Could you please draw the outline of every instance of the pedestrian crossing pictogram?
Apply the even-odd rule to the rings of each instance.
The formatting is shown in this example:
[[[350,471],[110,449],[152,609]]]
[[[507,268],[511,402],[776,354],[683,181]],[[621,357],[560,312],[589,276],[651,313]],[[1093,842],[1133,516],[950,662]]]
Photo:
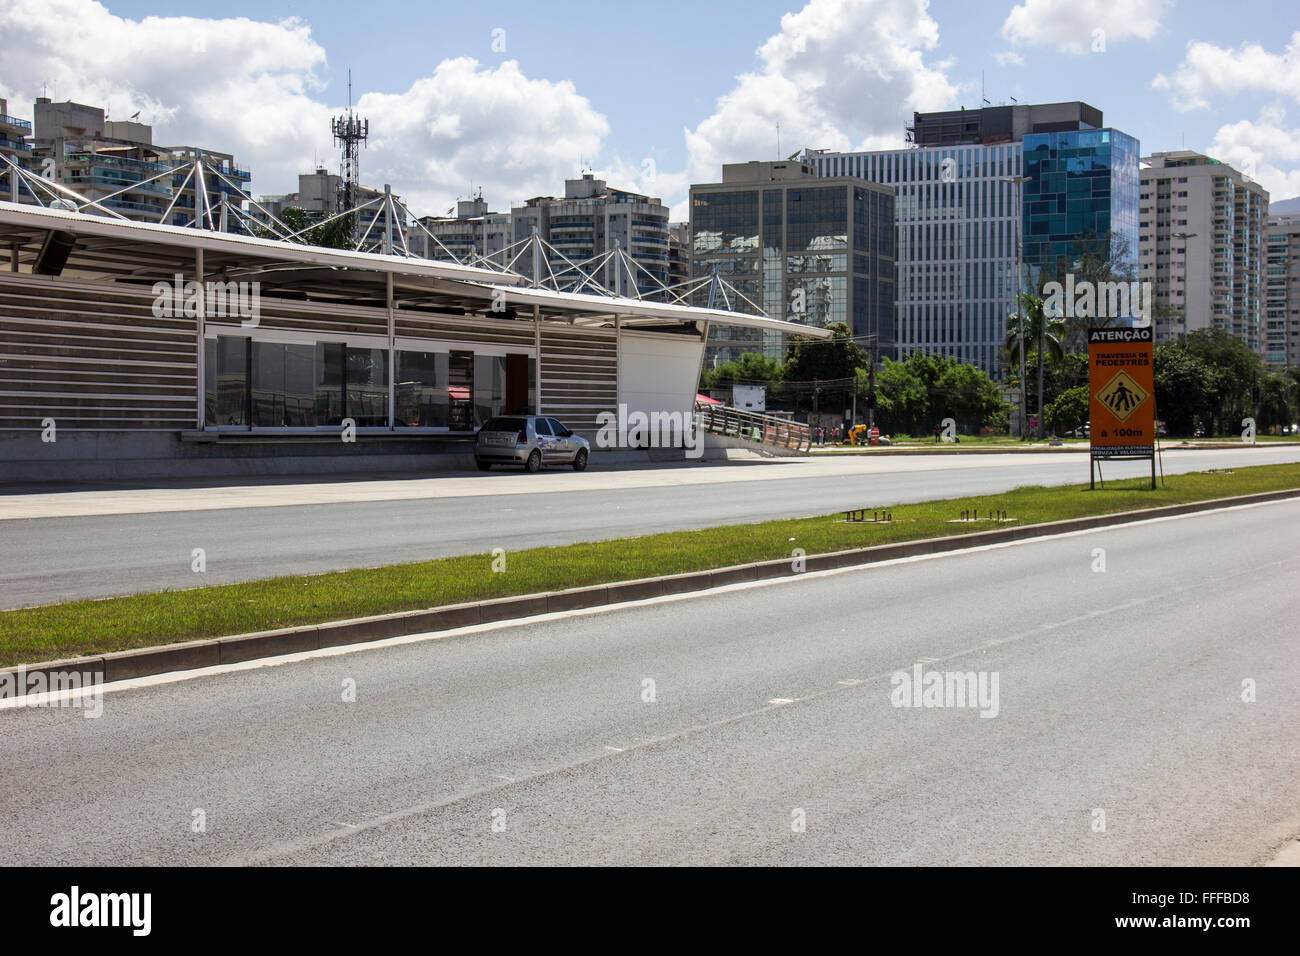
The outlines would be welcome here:
[[[1133,378],[1123,371],[1119,371],[1096,395],[1097,400],[1101,402],[1119,421],[1123,422],[1146,401],[1149,395]]]

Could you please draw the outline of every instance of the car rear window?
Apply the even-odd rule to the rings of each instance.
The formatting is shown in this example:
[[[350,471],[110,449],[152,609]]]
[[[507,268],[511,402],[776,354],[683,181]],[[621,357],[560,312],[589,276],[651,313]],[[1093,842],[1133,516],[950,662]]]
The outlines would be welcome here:
[[[496,417],[491,419],[483,425],[481,430],[493,432],[517,432],[526,428],[527,419],[523,418]]]

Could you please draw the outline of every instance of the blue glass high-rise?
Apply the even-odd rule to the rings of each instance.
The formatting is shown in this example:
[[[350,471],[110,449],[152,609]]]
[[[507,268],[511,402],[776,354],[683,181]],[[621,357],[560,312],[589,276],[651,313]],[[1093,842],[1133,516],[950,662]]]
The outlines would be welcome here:
[[[1063,274],[1079,268],[1085,256],[1116,260],[1112,267],[1117,276],[1130,272],[1136,278],[1135,266],[1138,250],[1138,212],[1140,141],[1116,129],[1105,129],[1026,134],[1023,140],[1023,168],[1025,177],[1022,214],[1023,256],[1031,283],[1045,276],[1063,278]]]

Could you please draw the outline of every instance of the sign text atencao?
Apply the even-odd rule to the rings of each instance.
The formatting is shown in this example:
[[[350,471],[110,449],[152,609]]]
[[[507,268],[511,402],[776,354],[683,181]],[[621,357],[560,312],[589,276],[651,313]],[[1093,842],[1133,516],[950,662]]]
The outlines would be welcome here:
[[[1090,482],[1095,486],[1094,463],[1100,460],[1149,458],[1152,462],[1152,487],[1155,488],[1155,408],[1153,366],[1153,330],[1150,326],[1142,328],[1089,328]]]

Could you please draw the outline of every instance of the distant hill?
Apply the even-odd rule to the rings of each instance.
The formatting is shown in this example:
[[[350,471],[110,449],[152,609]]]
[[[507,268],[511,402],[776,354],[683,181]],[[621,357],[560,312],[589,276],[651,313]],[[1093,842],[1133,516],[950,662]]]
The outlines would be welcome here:
[[[1300,197],[1275,202],[1270,202],[1268,211],[1270,215],[1281,214],[1291,214],[1300,213]]]

